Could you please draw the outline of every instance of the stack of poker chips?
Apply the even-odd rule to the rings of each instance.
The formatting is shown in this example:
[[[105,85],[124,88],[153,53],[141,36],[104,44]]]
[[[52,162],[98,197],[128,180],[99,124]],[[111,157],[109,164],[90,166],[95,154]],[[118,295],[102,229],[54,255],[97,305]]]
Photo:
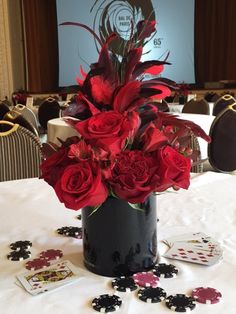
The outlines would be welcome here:
[[[7,258],[12,261],[21,261],[30,258],[31,256],[30,248],[32,247],[32,243],[30,241],[26,240],[21,240],[10,244],[10,247],[12,251],[7,255]]]
[[[159,286],[161,278],[174,278],[178,275],[178,270],[175,266],[171,264],[160,263],[155,265],[151,272],[143,272],[137,273],[132,276],[123,276],[113,279],[111,283],[113,288],[117,291],[122,292],[131,292],[138,289],[137,295],[140,300],[147,303],[159,303],[163,301],[166,307],[175,312],[190,312],[196,308],[196,303],[213,304],[220,302],[222,295],[218,290],[210,287],[199,287],[194,289],[190,295],[183,294],[167,295],[166,291]],[[118,310],[122,305],[122,298],[116,295],[116,294],[103,294],[93,299],[92,304],[93,309],[102,313],[112,312]]]
[[[28,261],[25,265],[26,269],[31,270],[37,270],[45,268],[51,265],[51,262],[55,262],[54,261],[59,259],[63,256],[63,252],[61,250],[57,249],[48,249],[39,253],[39,257],[36,258]]]

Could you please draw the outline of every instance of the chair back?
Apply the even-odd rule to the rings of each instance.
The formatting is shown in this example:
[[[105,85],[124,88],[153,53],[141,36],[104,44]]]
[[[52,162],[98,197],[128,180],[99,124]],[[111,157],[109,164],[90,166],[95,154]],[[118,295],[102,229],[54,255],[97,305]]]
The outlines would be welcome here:
[[[201,156],[201,152],[199,142],[197,137],[192,133],[191,135],[190,146],[196,154],[195,158],[193,158],[193,164],[191,168],[191,172],[195,173],[199,173],[203,172],[203,162],[201,162],[202,157]]]
[[[30,108],[25,106],[26,105],[18,104],[14,107],[14,109],[13,110],[19,113],[28,121],[34,126],[37,131],[38,129],[38,124],[37,119],[35,114]]]
[[[215,103],[220,97],[220,95],[214,92],[208,92],[204,95],[204,99],[208,102],[211,102]]]
[[[218,99],[215,103],[213,109],[213,115],[217,116],[220,112],[224,110],[227,106],[232,104],[236,102],[235,98],[231,95],[229,94],[227,94],[223,96]]]
[[[197,100],[192,99],[186,103],[183,108],[182,112],[185,113],[205,114],[210,114],[210,110],[208,102],[205,99]]]
[[[10,111],[9,107],[3,102],[0,102],[0,120],[2,120],[5,114]]]
[[[182,146],[184,145],[184,146],[187,150],[190,149],[192,150],[192,154],[190,155],[190,159],[191,157],[193,163],[191,168],[191,172],[198,173],[203,172],[203,163],[201,162],[202,158],[201,153],[199,142],[197,137],[191,131],[191,134],[187,136],[182,138],[179,143],[181,147]]]
[[[14,110],[12,110],[8,112],[4,115],[3,120],[18,124],[32,132],[35,136],[38,136],[38,131],[30,121],[26,120],[22,114],[18,112],[13,109]]]
[[[164,99],[160,102],[156,103],[157,107],[160,112],[168,112],[170,111],[167,101],[165,101]]]
[[[40,173],[41,153],[41,145],[39,139],[35,136],[28,130],[18,124],[14,124],[8,121],[3,121],[3,119],[0,123],[0,181],[14,180],[35,177],[39,177]]]
[[[47,130],[47,122],[52,119],[60,117],[60,113],[61,109],[59,104],[58,101],[51,97],[48,98],[42,102],[38,109],[38,118],[40,125],[45,129],[43,130]]]
[[[223,172],[231,172],[236,170],[236,102],[233,104],[228,106],[227,108],[217,115],[212,124],[209,134],[211,137],[211,143],[208,144],[208,153],[209,161],[211,165],[215,170]]]

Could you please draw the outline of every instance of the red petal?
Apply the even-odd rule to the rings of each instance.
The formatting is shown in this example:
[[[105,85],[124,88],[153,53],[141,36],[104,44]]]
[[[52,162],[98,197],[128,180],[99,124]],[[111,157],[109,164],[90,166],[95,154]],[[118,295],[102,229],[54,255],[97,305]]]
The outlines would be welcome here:
[[[126,84],[127,85],[122,86],[115,97],[113,104],[113,109],[121,113],[125,111],[129,108],[130,104],[137,99],[140,91],[140,82],[136,81],[132,81]]]
[[[154,65],[144,70],[144,73],[149,73],[153,75],[157,75],[161,73],[163,71],[164,67],[163,65]]]
[[[130,51],[127,57],[126,69],[125,80],[126,84],[130,79],[130,77],[135,67],[140,60],[142,55],[142,47],[141,47],[134,49],[130,50]]]
[[[166,97],[171,95],[171,90],[167,87],[163,85],[157,85],[150,87],[155,89],[159,92],[157,94],[150,97],[149,99],[156,99],[160,100]]]

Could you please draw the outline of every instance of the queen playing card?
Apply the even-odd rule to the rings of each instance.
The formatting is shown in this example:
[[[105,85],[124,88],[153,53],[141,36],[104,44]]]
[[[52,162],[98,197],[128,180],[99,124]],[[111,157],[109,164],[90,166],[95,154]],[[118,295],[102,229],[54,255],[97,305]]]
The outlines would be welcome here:
[[[63,285],[71,282],[79,278],[78,270],[74,266],[71,262],[67,261],[63,261],[53,264],[46,268],[41,269],[36,271],[29,271],[23,274],[17,276],[18,280],[25,289],[25,290],[33,295],[48,291]]]

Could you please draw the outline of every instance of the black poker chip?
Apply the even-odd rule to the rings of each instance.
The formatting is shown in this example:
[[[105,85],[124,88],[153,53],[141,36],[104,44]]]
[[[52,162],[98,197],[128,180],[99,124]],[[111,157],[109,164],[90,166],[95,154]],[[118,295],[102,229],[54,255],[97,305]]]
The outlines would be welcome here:
[[[153,273],[159,277],[164,278],[171,278],[176,277],[177,273],[178,275],[178,270],[174,265],[170,264],[162,263],[158,263],[160,264],[155,265],[153,269]]]
[[[31,257],[31,252],[29,251],[22,250],[18,251],[14,251],[10,252],[7,256],[8,259],[12,261],[21,261]]]
[[[180,312],[186,312],[194,309],[196,305],[195,300],[191,297],[187,296],[183,294],[177,294],[175,295],[171,295],[166,298],[166,306],[173,311]]]
[[[70,227],[64,226],[65,227],[61,227],[57,229],[57,233],[61,235],[65,235],[66,232],[68,232]]]
[[[65,227],[58,228],[57,231],[58,234],[63,235],[70,237],[72,237],[80,239],[82,238],[82,229],[81,227],[69,226],[63,226]]]
[[[66,232],[65,233],[66,236],[72,237],[80,239],[82,238],[82,228],[80,227],[70,227],[70,229]]]
[[[114,278],[116,279],[112,280],[112,284],[113,288],[117,290],[117,291],[124,292],[128,292],[136,290],[138,287],[135,282],[133,278],[132,277],[128,277],[122,276],[118,278]]]
[[[79,220],[83,219],[82,218],[81,214],[79,214],[75,217]]]
[[[122,303],[122,302],[121,298],[115,295],[103,294],[98,297],[93,299],[92,304],[93,309],[94,309],[99,312],[104,313],[113,312],[117,310],[121,307]]]
[[[165,299],[167,294],[166,293],[163,288],[158,287],[152,288],[154,287],[144,287],[146,288],[141,288],[138,292],[138,298],[143,301],[149,303],[157,303],[162,301]]]
[[[25,250],[29,250],[32,246],[32,242],[27,240],[19,240],[21,241],[17,241],[13,243],[12,243],[9,245],[11,249],[16,251]]]

